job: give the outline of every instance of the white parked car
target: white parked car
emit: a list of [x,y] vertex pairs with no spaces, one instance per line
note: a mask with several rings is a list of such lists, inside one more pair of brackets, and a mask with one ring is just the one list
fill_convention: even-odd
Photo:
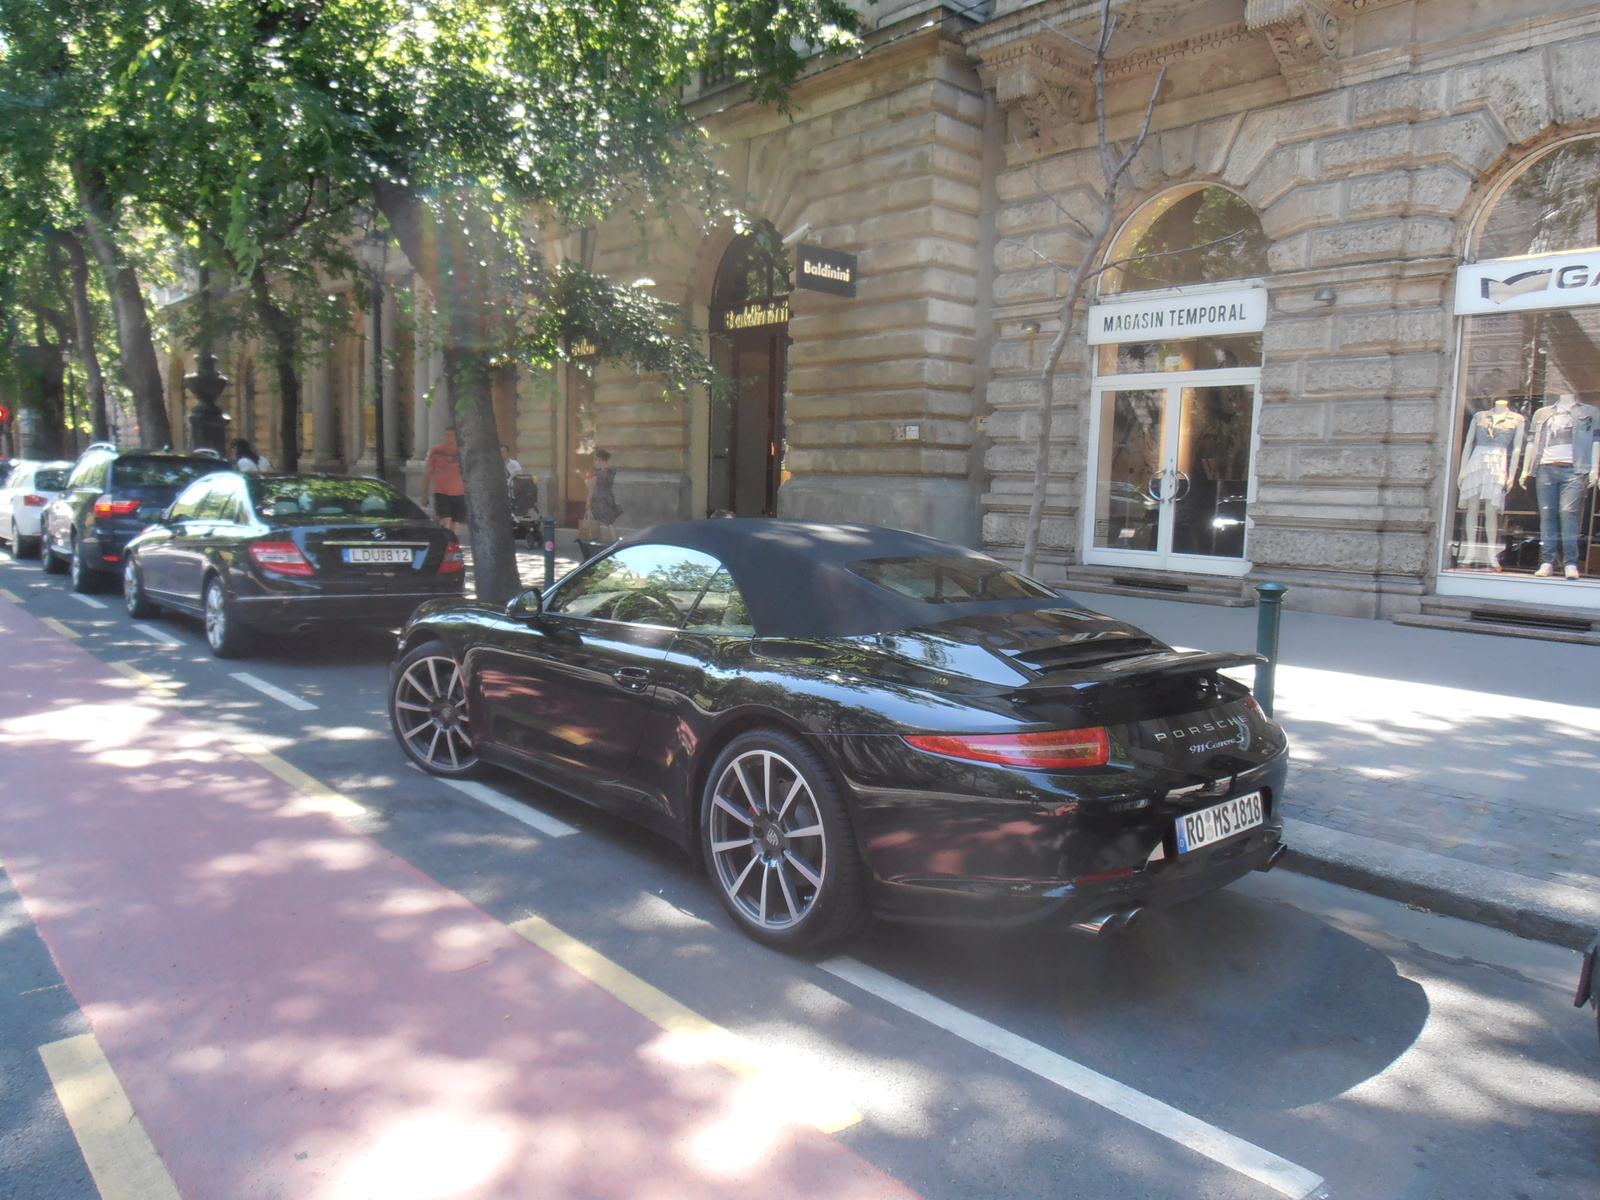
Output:
[[70,462],[62,461],[48,462],[22,461],[13,468],[0,489],[0,540],[8,544],[13,558],[32,557],[38,553],[41,536],[41,517],[48,507],[59,495],[74,465]]

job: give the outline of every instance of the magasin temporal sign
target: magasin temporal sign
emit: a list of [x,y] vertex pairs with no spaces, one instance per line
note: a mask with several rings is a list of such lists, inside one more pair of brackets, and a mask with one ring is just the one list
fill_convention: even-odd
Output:
[[1158,299],[1112,302],[1090,306],[1086,339],[1090,345],[1164,341],[1255,333],[1264,330],[1268,313],[1267,293],[1264,288],[1252,287],[1187,296],[1168,296]]
[[796,248],[795,287],[852,298],[856,297],[856,285],[858,274],[858,261],[855,255],[830,250],[817,246],[801,243]]
[[1462,265],[1457,271],[1455,309],[1461,315],[1560,309],[1600,304],[1600,249],[1579,252],[1543,255]]

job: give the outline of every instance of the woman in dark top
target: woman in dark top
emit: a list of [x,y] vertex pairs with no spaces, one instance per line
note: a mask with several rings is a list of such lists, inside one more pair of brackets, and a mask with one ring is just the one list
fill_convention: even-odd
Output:
[[622,510],[616,499],[614,488],[616,469],[610,466],[610,453],[601,448],[594,453],[594,467],[588,476],[586,521],[581,532],[585,540],[603,547],[616,541],[615,523]]

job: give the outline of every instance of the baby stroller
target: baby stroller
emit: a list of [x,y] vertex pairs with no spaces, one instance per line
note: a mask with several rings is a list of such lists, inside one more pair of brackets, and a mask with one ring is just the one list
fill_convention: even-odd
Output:
[[508,482],[514,537],[525,538],[529,548],[533,550],[542,549],[542,517],[539,507],[539,491],[537,479],[530,474],[520,473],[510,478]]

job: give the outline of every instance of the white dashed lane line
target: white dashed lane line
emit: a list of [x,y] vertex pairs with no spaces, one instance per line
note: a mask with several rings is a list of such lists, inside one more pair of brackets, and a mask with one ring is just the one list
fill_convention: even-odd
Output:
[[983,1019],[889,975],[845,956],[820,962],[820,969],[1054,1084],[1262,1184],[1293,1200],[1303,1200],[1322,1186],[1323,1177]]
[[182,640],[168,632],[152,625],[140,623],[134,623],[131,627],[148,638],[162,644],[179,648],[185,644]]
[[70,598],[91,608],[100,610],[104,610],[108,608],[107,604],[90,596],[73,592],[68,592],[67,594]]
[[246,672],[232,672],[230,677],[297,711],[315,711],[318,706]]
[[578,833],[578,829],[506,795],[479,782],[463,780],[439,779],[444,783],[492,808],[553,838],[565,837]]

